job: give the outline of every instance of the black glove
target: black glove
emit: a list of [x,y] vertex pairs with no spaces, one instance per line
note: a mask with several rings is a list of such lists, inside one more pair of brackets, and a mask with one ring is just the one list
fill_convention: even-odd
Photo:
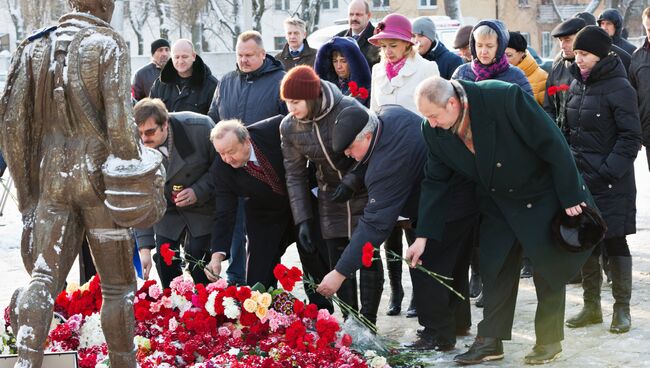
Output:
[[315,253],[316,249],[315,245],[312,240],[311,231],[309,224],[309,221],[303,221],[298,226],[298,244],[306,253],[311,254]]
[[347,201],[353,196],[354,192],[351,188],[346,185],[342,183],[341,183],[330,197],[332,201],[342,203],[340,202],[345,202]]

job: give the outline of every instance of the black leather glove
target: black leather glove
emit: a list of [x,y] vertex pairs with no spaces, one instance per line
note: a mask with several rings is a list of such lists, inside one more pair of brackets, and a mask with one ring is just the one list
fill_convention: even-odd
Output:
[[309,221],[305,221],[298,224],[298,244],[307,254],[312,254],[316,252],[316,247],[312,239],[310,226]]
[[353,196],[354,192],[351,188],[346,185],[342,183],[339,185],[331,196],[331,200],[335,202],[339,202],[339,203],[348,201],[352,196]]

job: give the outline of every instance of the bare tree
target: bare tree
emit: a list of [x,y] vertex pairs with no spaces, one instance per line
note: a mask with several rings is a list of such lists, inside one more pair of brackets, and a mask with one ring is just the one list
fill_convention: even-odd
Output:
[[460,0],[445,0],[444,3],[445,10],[445,14],[451,18],[462,22],[462,17]]
[[264,13],[267,9],[265,5],[265,0],[251,0],[252,10],[253,26],[253,30],[260,32],[262,31],[261,19],[262,19]]
[[596,9],[600,6],[601,0],[591,0],[589,4],[587,6],[584,11],[590,13],[594,13]]
[[143,55],[144,51],[142,28],[146,22],[151,11],[155,4],[152,0],[142,0],[140,1],[129,1],[127,9],[127,16],[131,26],[136,36],[138,45],[138,55]]
[[234,50],[235,48],[237,36],[242,32],[241,19],[242,8],[239,0],[209,0],[208,5],[211,11],[205,13],[210,15],[204,22],[206,32],[209,32],[219,40],[223,45],[229,49]]
[[302,0],[298,9],[293,15],[298,15],[306,24],[306,30],[309,35],[311,33],[318,28],[321,6],[322,0]]
[[54,24],[57,17],[64,13],[65,5],[62,0],[6,0],[6,5],[16,32],[16,41],[20,42],[35,30]]
[[169,5],[167,0],[153,0],[155,7],[156,15],[159,21],[159,37],[165,39],[169,39],[169,32],[171,28],[170,12]]

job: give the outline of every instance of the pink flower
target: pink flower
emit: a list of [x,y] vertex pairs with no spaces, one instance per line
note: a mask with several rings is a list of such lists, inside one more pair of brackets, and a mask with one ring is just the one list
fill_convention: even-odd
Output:
[[231,331],[226,327],[223,326],[218,328],[218,332],[219,336],[227,337],[231,335]]
[[232,331],[232,337],[236,339],[237,339],[241,338],[242,334],[242,331],[240,329],[236,329]]
[[169,329],[170,331],[174,331],[178,328],[179,324],[176,318],[171,318],[169,321]]
[[158,284],[153,284],[155,285],[150,286],[148,290],[148,293],[151,298],[156,299],[157,299],[164,294],[161,288]]
[[172,280],[169,287],[179,295],[183,295],[194,292],[194,284],[192,280],[186,279],[181,275]]

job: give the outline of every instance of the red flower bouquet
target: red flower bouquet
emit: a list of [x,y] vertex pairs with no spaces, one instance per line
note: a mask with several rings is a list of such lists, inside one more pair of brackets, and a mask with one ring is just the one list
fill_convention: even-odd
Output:
[[556,124],[561,128],[564,126],[566,117],[566,103],[568,91],[570,86],[566,84],[561,84],[557,86],[551,85],[547,90],[548,97],[553,99],[553,103],[555,107],[556,113]]

